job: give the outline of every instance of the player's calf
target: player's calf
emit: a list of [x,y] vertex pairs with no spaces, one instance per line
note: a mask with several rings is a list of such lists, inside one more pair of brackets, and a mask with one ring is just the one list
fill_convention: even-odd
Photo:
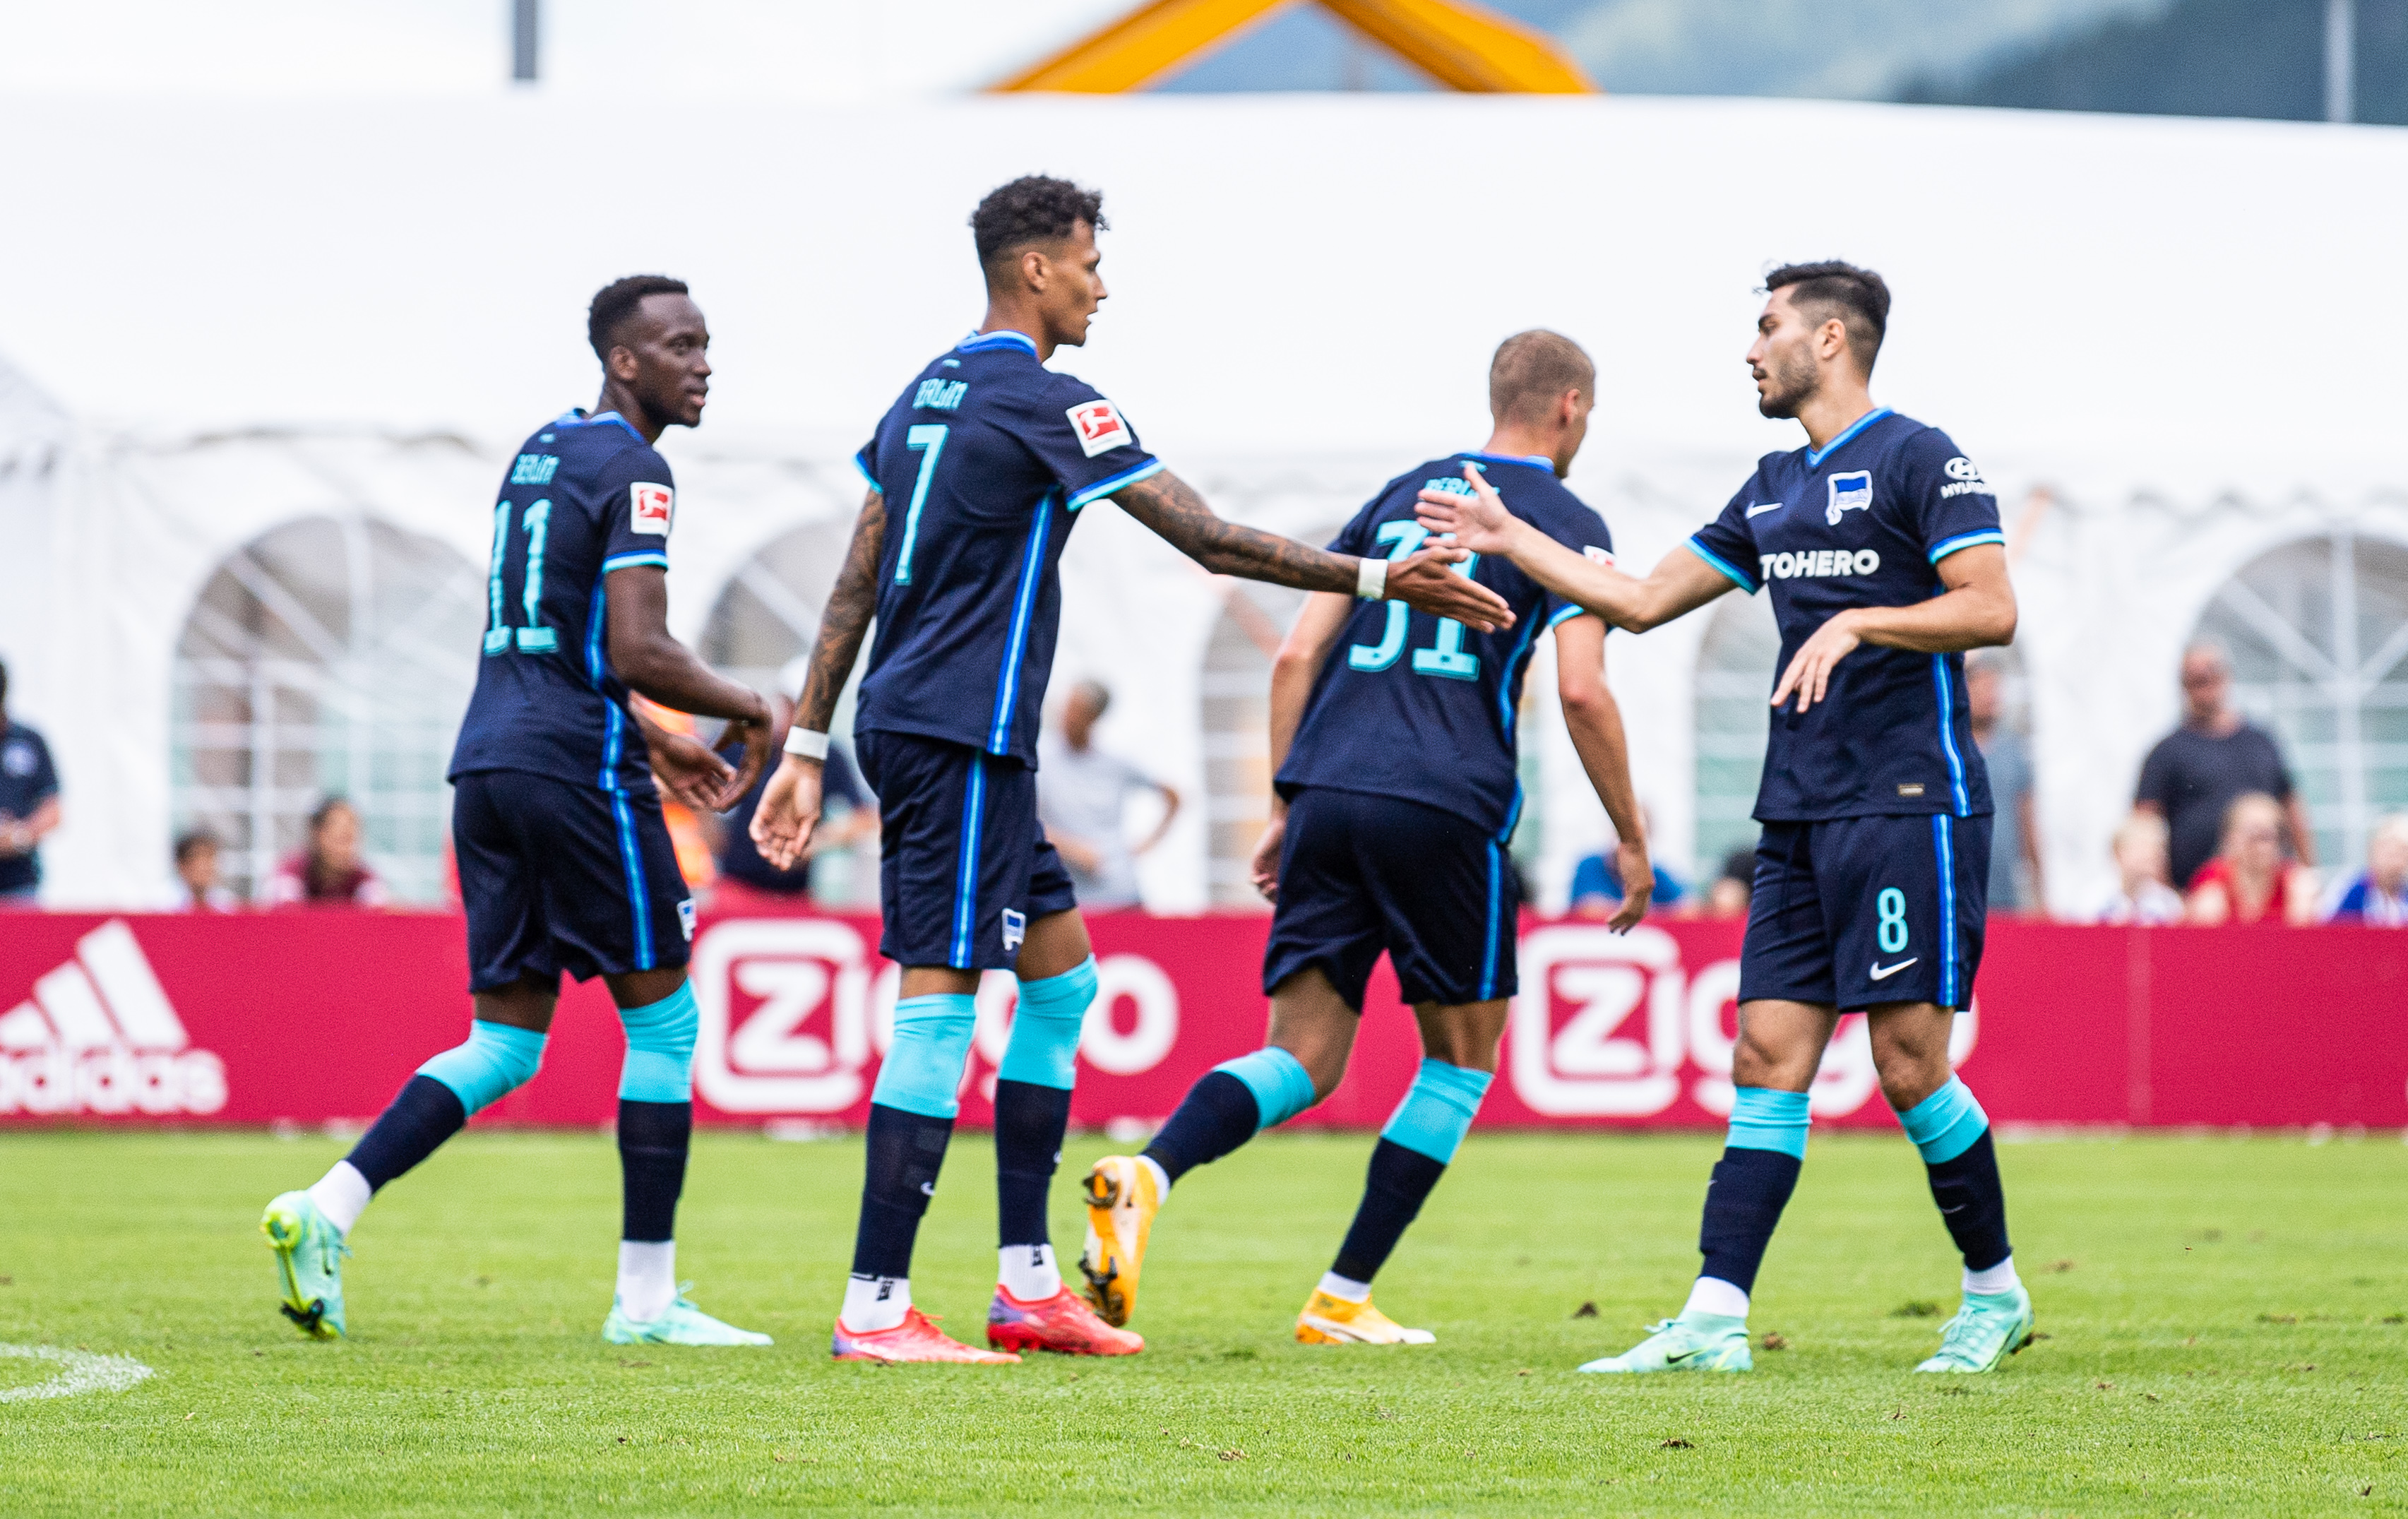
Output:
[[1953,1075],[1930,1096],[1898,1115],[1902,1126],[1924,1158],[1932,1195],[1963,1260],[1963,1301],[1959,1313],[1943,1327],[1942,1349],[1916,1368],[1920,1371],[1982,1372],[1989,1370],[2029,1342],[2033,1323],[2031,1301],[2014,1268],[2007,1231],[2002,1187],[1987,1116],[1964,1082]]
[[1235,1151],[1262,1130],[1292,1118],[1317,1100],[1315,1082],[1301,1062],[1285,1050],[1272,1046],[1224,1063],[1199,1079],[1140,1156],[1108,1156],[1094,1166],[1084,1182],[1089,1220],[1081,1268],[1086,1281],[1084,1295],[1110,1326],[1125,1325],[1132,1313],[1153,1220],[1180,1175]]
[[426,1061],[346,1157],[306,1191],[282,1194],[268,1205],[261,1225],[277,1257],[281,1311],[314,1339],[346,1333],[339,1262],[349,1253],[348,1236],[377,1190],[425,1159],[479,1111],[532,1079],[538,1068],[548,1037],[541,1032],[480,1019],[473,1022],[468,1040]]

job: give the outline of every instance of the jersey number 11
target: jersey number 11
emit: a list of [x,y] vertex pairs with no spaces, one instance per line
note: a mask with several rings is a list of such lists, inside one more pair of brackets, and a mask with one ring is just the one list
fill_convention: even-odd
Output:
[[521,523],[528,540],[521,600],[525,615],[525,625],[513,629],[506,623],[504,578],[510,543],[510,503],[505,500],[494,507],[494,530],[489,582],[490,626],[484,636],[483,650],[488,657],[515,650],[530,653],[557,652],[557,632],[542,623],[540,614],[545,546],[552,503],[542,498],[525,508]]

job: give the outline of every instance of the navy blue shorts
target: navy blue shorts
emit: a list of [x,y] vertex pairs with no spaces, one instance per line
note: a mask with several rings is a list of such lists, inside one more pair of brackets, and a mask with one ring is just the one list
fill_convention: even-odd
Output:
[[1370,972],[1383,950],[1389,954],[1406,1003],[1469,1004],[1511,996],[1517,991],[1516,930],[1520,896],[1518,878],[1501,846],[1479,825],[1452,812],[1403,799],[1308,786],[1290,798],[1281,860],[1278,897],[1263,975],[1266,994],[1300,970],[1319,966],[1348,1006],[1360,1010]]
[[695,925],[694,904],[681,876],[656,795],[614,793],[542,775],[512,771],[481,771],[455,779],[452,826],[460,890],[467,920],[472,992],[494,990],[530,976],[555,982],[564,969],[578,979],[686,965]]
[[1858,817],[1815,822],[1766,824],[1759,843],[1742,957],[1740,1000],[1782,999],[1855,1010],[1885,1003],[1924,1002],[1961,1010],[1970,1005],[1983,943],[1991,829],[1989,815],[1962,818],[1937,814]]
[[878,799],[882,822],[882,954],[903,967],[1007,970],[1014,966],[1029,922],[1077,907],[1070,878],[1037,819],[1036,771],[1014,759],[988,754],[961,744],[900,732],[858,732],[854,741],[861,770]]

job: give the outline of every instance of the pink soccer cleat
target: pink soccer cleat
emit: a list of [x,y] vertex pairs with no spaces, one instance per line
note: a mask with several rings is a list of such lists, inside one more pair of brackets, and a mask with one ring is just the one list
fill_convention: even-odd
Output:
[[889,1329],[866,1332],[853,1331],[838,1319],[832,1339],[832,1355],[838,1360],[870,1361],[891,1364],[913,1363],[1017,1364],[1019,1355],[981,1350],[949,1338],[915,1307],[909,1309],[902,1323]]
[[1122,1355],[1138,1354],[1145,1347],[1140,1335],[1107,1325],[1088,1303],[1066,1287],[1039,1302],[1023,1302],[999,1284],[990,1308],[986,1333],[990,1345],[1007,1352],[1042,1351],[1082,1355]]

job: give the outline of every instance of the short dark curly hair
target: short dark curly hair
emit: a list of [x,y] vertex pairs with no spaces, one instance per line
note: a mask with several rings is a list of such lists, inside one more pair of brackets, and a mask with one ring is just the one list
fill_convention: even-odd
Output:
[[1059,240],[1071,235],[1077,223],[1083,221],[1098,232],[1109,228],[1102,211],[1103,192],[1086,189],[1068,180],[1039,175],[1021,177],[992,191],[979,204],[969,220],[981,265],[992,270],[1007,257],[1032,243]]
[[1885,336],[1891,302],[1890,291],[1880,274],[1836,259],[1780,266],[1766,276],[1764,289],[1769,292],[1790,287],[1792,304],[1802,308],[1813,308],[1824,321],[1838,315],[1846,329],[1850,349],[1866,377],[1870,377]]
[[590,342],[597,357],[607,363],[610,348],[614,345],[619,327],[637,311],[643,298],[654,294],[688,294],[690,289],[684,281],[662,275],[635,275],[617,279],[595,294],[589,308],[588,332]]

